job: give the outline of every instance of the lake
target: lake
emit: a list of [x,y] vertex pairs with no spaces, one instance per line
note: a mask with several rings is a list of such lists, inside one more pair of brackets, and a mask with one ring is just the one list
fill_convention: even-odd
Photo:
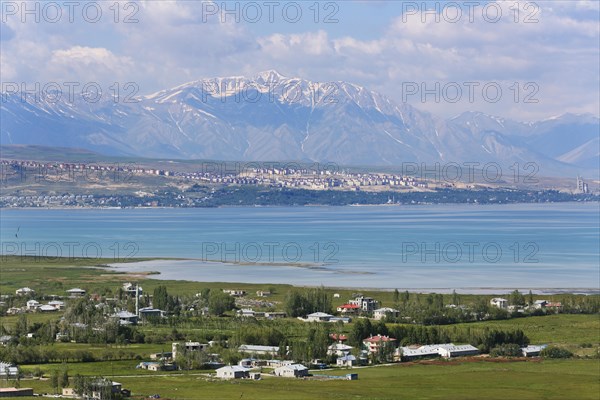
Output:
[[[564,289],[579,291],[599,290],[600,272],[600,212],[598,204],[561,203],[557,204],[485,205],[442,205],[350,207],[263,207],[195,209],[2,209],[0,213],[2,254],[105,258],[113,259],[116,269],[135,272],[158,271],[157,279],[262,283],[282,283],[347,287],[421,289],[477,291],[493,291],[499,288]],[[181,258],[185,260],[158,260],[132,264],[119,263],[133,257]]]

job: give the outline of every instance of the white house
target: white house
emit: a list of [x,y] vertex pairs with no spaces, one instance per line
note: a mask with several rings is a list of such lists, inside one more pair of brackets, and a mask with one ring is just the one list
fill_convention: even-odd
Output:
[[547,347],[547,345],[543,345],[539,346],[535,345],[529,345],[529,346],[521,348],[523,356],[526,357],[532,357],[539,356],[542,350]]
[[338,357],[336,361],[336,365],[339,367],[351,367],[357,364],[357,360],[355,356],[350,354],[340,357]]
[[280,348],[277,346],[250,345],[249,345],[240,345],[238,349],[239,353],[243,353],[261,355],[267,355],[276,356],[279,352]]
[[237,365],[235,366],[225,366],[220,368],[216,370],[216,376],[221,379],[238,379],[249,378],[249,369]]
[[285,365],[274,369],[274,373],[276,376],[287,377],[301,377],[308,376],[308,368],[301,364],[292,364],[288,365]]
[[503,309],[507,309],[508,307],[508,300],[503,298],[493,298],[490,300],[490,304],[493,306]]
[[62,301],[57,300],[53,300],[49,302],[48,301],[48,305],[52,306],[58,310],[64,309],[65,305],[66,304]]
[[335,316],[322,312],[314,312],[316,313],[308,314],[306,320],[309,322],[328,322]]
[[370,312],[374,311],[377,307],[378,306],[378,302],[372,298],[370,297],[359,296],[354,299],[349,301],[348,304],[353,304],[359,306],[361,310],[366,312]]
[[228,294],[234,297],[241,297],[246,295],[246,291],[245,290],[235,289],[223,289],[223,292]]
[[82,289],[78,288],[73,288],[66,291],[69,295],[71,297],[83,297],[86,293],[86,291]]
[[445,344],[439,344],[425,345],[417,347],[402,347],[397,350],[395,355],[395,359],[399,360],[401,356],[405,360],[410,360],[422,358],[438,357],[441,356],[447,358],[457,357],[462,356],[475,355],[479,354],[479,350],[477,348],[470,345],[455,345],[452,343],[447,343]]
[[59,310],[55,307],[51,305],[45,304],[47,305],[42,305],[38,307],[38,311],[45,312],[55,312]]
[[341,343],[334,343],[328,347],[327,354],[328,355],[344,356],[350,353],[353,348],[354,347]]
[[480,353],[478,349],[471,345],[441,345],[438,350],[440,355],[445,358],[449,358],[465,356],[476,355]]
[[399,314],[399,311],[395,309],[387,307],[382,307],[384,308],[380,308],[373,311],[373,315],[374,319],[379,320],[383,319],[388,315],[394,318],[397,318]]
[[114,318],[118,319],[120,325],[130,325],[137,324],[138,319],[137,315],[132,313],[125,310],[123,310],[111,315],[112,318]]
[[127,295],[131,296],[135,296],[136,294],[136,285],[137,287],[137,292],[141,295],[143,291],[142,287],[137,285],[130,282],[128,282],[123,284],[123,291],[125,291]]
[[242,309],[237,311],[237,314],[241,317],[248,318],[246,317],[251,317],[256,318],[263,317],[265,316],[265,312],[258,312],[251,309]]
[[545,300],[537,300],[532,304],[533,308],[537,309],[541,309],[545,307],[549,303]]
[[194,342],[176,343],[175,341],[172,345],[172,352],[173,360],[176,360],[178,351],[183,351],[182,348],[189,352],[200,351],[205,351],[210,345],[198,342]]
[[16,290],[15,294],[21,296],[28,295],[32,295],[36,292],[34,290],[28,287],[24,287]]
[[29,300],[28,302],[27,300],[26,306],[27,310],[36,310],[40,305],[40,303],[38,301],[34,300]]
[[377,335],[375,336],[371,336],[363,340],[363,346],[367,349],[369,353],[377,353],[384,346],[395,346],[396,339],[388,336]]
[[355,304],[344,304],[342,305],[337,307],[337,312],[344,314],[354,314],[360,311],[361,310],[360,306],[359,306]]
[[10,379],[15,378],[17,377],[19,373],[18,368],[16,365],[8,363],[2,362],[0,362],[0,379]]

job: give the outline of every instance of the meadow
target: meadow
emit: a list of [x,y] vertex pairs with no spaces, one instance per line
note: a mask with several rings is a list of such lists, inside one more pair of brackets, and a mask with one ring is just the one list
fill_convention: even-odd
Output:
[[[264,375],[261,381],[222,381],[214,379],[214,371],[192,371],[152,372],[134,368],[142,359],[146,361],[151,353],[170,350],[170,342],[117,345],[66,343],[39,345],[70,352],[84,350],[99,354],[109,351],[124,355],[123,359],[115,358],[111,361],[57,363],[21,366],[23,372],[28,373],[42,370],[44,378],[22,378],[20,386],[34,388],[36,393],[54,393],[48,378],[51,371],[67,368],[69,375],[104,376],[119,382],[132,391],[134,398],[144,398],[156,394],[168,399],[259,399],[263,400],[330,399],[491,399],[597,399],[600,392],[600,360],[588,358],[600,347],[600,316],[596,314],[556,314],[551,315],[447,325],[446,329],[469,327],[478,328],[522,329],[532,343],[557,345],[569,349],[580,357],[567,360],[548,360],[494,359],[479,357],[448,361],[438,360],[353,368],[351,372],[359,374],[358,381],[327,379],[288,379]],[[4,257],[0,271],[0,294],[13,293],[16,288],[28,286],[41,293],[62,295],[70,287],[82,287],[90,293],[112,293],[125,281],[139,282],[147,294],[160,285],[166,285],[170,293],[193,295],[205,288],[218,289],[229,288],[242,289],[253,295],[258,290],[270,290],[274,294],[267,300],[280,304],[291,285],[210,283],[153,280],[151,275],[131,275],[113,272],[102,266],[112,260],[64,259],[52,261],[18,257]],[[179,322],[177,329],[188,337],[218,331],[230,334],[237,329],[231,318]],[[306,325],[296,320],[287,319],[271,322],[289,335],[304,331]],[[29,324],[60,318],[60,314],[27,313]],[[362,291],[366,295],[374,296],[385,305],[393,305],[392,292]],[[167,335],[174,327],[167,325],[154,326],[140,325],[138,330]],[[10,331],[16,324],[19,316],[2,316],[0,324]],[[315,375],[345,375],[350,370],[335,369],[311,372]],[[331,289],[344,301],[352,296],[356,290]],[[461,295],[461,299],[471,302],[486,296]],[[348,332],[352,324],[342,326],[341,331]],[[559,301],[564,295],[556,295],[550,300]],[[7,386],[11,382],[2,381],[0,386]],[[449,301],[449,295],[444,295],[444,300]]]

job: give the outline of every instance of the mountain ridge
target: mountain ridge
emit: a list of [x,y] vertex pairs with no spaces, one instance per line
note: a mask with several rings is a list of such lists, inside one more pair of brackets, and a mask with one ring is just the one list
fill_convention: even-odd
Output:
[[13,94],[3,95],[0,143],[5,144],[47,145],[83,148],[111,155],[130,155],[153,158],[212,159],[247,161],[267,161],[292,160],[330,162],[346,165],[396,165],[406,162],[436,163],[463,162],[496,163],[503,166],[535,162],[548,175],[556,174],[564,176],[599,169],[600,151],[595,151],[600,124],[596,116],[567,114],[537,122],[519,122],[478,112],[468,111],[451,118],[443,119],[405,103],[397,103],[385,96],[358,85],[341,81],[321,83],[294,77],[286,77],[273,69],[249,77],[239,76],[201,79],[136,98],[137,102],[127,103],[105,98],[95,104],[81,100],[70,103],[64,99],[51,103]]

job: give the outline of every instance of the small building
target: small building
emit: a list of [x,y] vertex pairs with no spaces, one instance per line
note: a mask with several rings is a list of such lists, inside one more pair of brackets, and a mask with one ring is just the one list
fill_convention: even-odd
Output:
[[548,302],[545,300],[535,300],[532,306],[535,309],[540,309],[545,308]]
[[150,359],[153,360],[161,360],[172,359],[173,357],[173,353],[171,352],[162,352],[158,353],[154,353],[150,354]]
[[450,358],[464,356],[476,355],[480,353],[478,349],[471,345],[455,345],[452,343],[447,343],[445,344],[435,344],[416,347],[402,347],[397,350],[394,358],[398,361],[401,359],[405,361],[424,358],[440,357]]
[[401,347],[397,349],[394,357],[396,361],[400,361],[401,359],[406,361],[425,358],[434,358],[440,356],[439,351],[439,344],[432,345],[425,345],[416,347],[414,346]]
[[480,353],[478,349],[471,345],[441,345],[439,348],[439,353],[441,357],[448,358],[467,356],[476,355]]
[[4,379],[4,380],[17,378],[19,374],[19,370],[17,366],[15,364],[3,362],[0,362],[0,380]]
[[112,318],[118,319],[119,324],[122,325],[133,325],[137,324],[138,320],[138,316],[128,311],[123,310],[109,316]]
[[43,312],[55,312],[59,310],[55,307],[51,305],[45,304],[47,305],[42,305],[38,307],[38,311]]
[[230,296],[237,297],[242,297],[246,295],[246,291],[245,290],[235,289],[223,289],[223,292],[229,294]]
[[332,340],[338,341],[341,343],[348,340],[348,339],[347,335],[334,333],[329,334],[329,336]]
[[395,309],[387,307],[382,307],[384,308],[380,308],[373,311],[373,316],[375,320],[381,320],[389,316],[393,318],[397,318],[399,314],[399,311]]
[[337,312],[344,314],[354,314],[358,313],[361,309],[359,305],[353,304],[344,304],[342,305],[337,307]]
[[266,362],[265,366],[271,368],[277,368],[283,366],[295,364],[295,362],[290,360],[266,360]]
[[34,300],[28,300],[26,303],[26,309],[30,311],[32,311],[37,310],[37,309],[40,305],[40,303],[38,301]]
[[255,362],[258,360],[254,358],[245,358],[241,360],[240,360],[238,364],[238,366],[240,366],[246,368],[251,368],[255,366]]
[[159,371],[170,371],[175,370],[175,365],[171,364],[166,364],[158,362],[142,362],[136,366],[136,368],[141,369],[143,369],[156,372]]
[[274,357],[279,354],[280,347],[276,346],[251,345],[240,345],[237,352],[256,355],[269,355]]
[[314,312],[316,313],[308,314],[306,320],[309,322],[328,322],[335,316],[322,312]]
[[69,297],[74,298],[81,297],[85,296],[86,292],[85,290],[78,288],[73,288],[66,291],[68,293]]
[[[128,282],[123,284],[122,288],[125,293],[129,296],[135,297],[136,296],[136,292],[140,294],[141,295],[143,291],[142,287],[137,285],[130,282]],[[137,291],[136,289],[137,286]]]
[[249,378],[252,380],[260,380],[261,378],[261,373],[259,372],[250,372],[249,374]]
[[48,301],[48,305],[55,307],[57,310],[61,310],[64,309],[65,305],[66,304],[62,301],[58,300],[53,300],[49,302]]
[[336,365],[339,367],[351,367],[356,365],[357,363],[357,358],[353,355],[349,354],[341,357],[338,357],[336,361]]
[[245,318],[260,318],[265,316],[265,312],[260,312],[254,311],[251,309],[242,309],[237,311],[238,316]]
[[177,353],[183,351],[188,352],[205,351],[209,346],[209,344],[202,343],[198,342],[189,342],[181,343],[174,342],[172,345],[172,352],[173,360],[177,360]]
[[270,291],[264,291],[260,290],[256,292],[256,293],[258,297],[270,297],[272,295]]
[[288,315],[284,312],[265,312],[265,317],[269,319],[277,319],[284,318]]
[[13,338],[13,336],[7,335],[3,335],[1,336],[0,337],[0,345],[6,346],[9,342],[10,343]]
[[543,345],[539,346],[535,345],[529,345],[529,346],[521,348],[522,353],[524,357],[535,357],[539,356],[542,350],[547,347],[547,345]]
[[139,317],[144,320],[144,319],[153,318],[160,318],[164,317],[165,313],[163,310],[158,309],[151,307],[145,307],[139,309]]
[[347,303],[352,304],[359,306],[362,311],[367,312],[371,312],[375,310],[378,306],[378,301],[377,301],[370,297],[358,296],[355,299],[351,300]]
[[490,304],[493,306],[503,309],[507,309],[508,307],[508,300],[503,298],[493,298],[490,300]]
[[327,355],[345,356],[346,355],[350,353],[353,348],[354,347],[341,343],[335,343],[329,346],[328,345]]
[[378,335],[372,336],[363,340],[363,345],[365,346],[369,353],[373,354],[374,353],[378,353],[383,346],[389,346],[387,345],[395,346],[396,339],[388,336],[382,335]]
[[22,287],[24,288],[20,288],[15,291],[16,295],[21,296],[28,296],[36,294],[34,293],[36,292],[32,289],[28,287]]
[[100,400],[106,398],[103,394],[110,390],[112,394],[121,394],[123,390],[121,383],[108,380],[100,379],[90,384],[92,390],[92,394],[91,398],[95,400]]
[[250,377],[250,373],[248,369],[240,366],[225,366],[216,370],[216,374],[217,378],[224,379],[242,379]]
[[276,376],[287,377],[301,377],[308,376],[309,372],[308,368],[301,364],[291,364],[289,365],[285,365],[274,369],[274,373]]

